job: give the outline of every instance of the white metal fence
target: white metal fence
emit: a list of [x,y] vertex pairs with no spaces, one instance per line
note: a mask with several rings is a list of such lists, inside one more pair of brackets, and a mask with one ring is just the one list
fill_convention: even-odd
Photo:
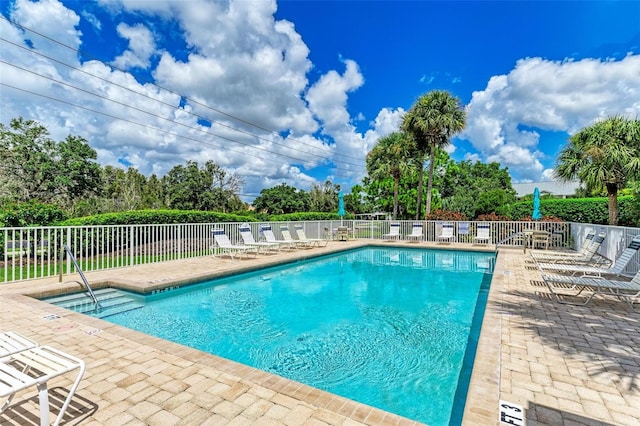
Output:
[[[0,283],[70,274],[76,271],[73,264],[64,254],[62,247],[67,244],[76,257],[81,268],[86,272],[210,255],[214,241],[210,230],[215,227],[224,229],[233,244],[243,244],[238,228],[241,223],[199,223],[194,224],[138,225],[113,225],[97,226],[0,228]],[[606,231],[608,235],[599,253],[614,260],[634,235],[640,234],[640,229],[571,223],[537,222],[494,222],[456,221],[450,222],[454,227],[452,243],[473,243],[480,223],[490,224],[491,243],[501,246],[522,247],[525,242],[526,231],[546,231],[549,236],[549,248],[568,247],[573,248],[582,241],[589,230]],[[383,240],[390,230],[391,222],[400,224],[399,240],[408,240],[407,235],[411,234],[414,221],[388,221],[338,220],[333,221],[279,222],[269,223],[276,236],[281,238],[280,227],[288,227],[292,232],[295,225],[302,225],[308,238],[332,238],[337,228],[344,225],[348,228],[350,237],[360,239]],[[443,221],[423,221],[423,241],[436,241],[442,230]],[[256,241],[261,239],[259,223],[249,223]],[[635,262],[629,263],[628,272],[636,272],[640,266],[640,255],[636,255]]]

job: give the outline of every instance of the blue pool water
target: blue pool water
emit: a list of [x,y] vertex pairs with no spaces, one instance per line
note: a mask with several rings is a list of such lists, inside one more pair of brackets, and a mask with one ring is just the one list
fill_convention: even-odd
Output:
[[457,424],[461,419],[477,339],[491,276],[494,254],[402,248],[366,248],[216,280],[144,297],[144,308],[106,318],[108,321],[227,358],[431,425]]

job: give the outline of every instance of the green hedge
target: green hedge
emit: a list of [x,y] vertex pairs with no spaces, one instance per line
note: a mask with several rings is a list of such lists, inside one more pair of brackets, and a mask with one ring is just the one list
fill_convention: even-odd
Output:
[[169,224],[192,223],[209,223],[232,222],[252,222],[257,220],[253,217],[234,214],[216,212],[177,210],[142,210],[136,211],[109,213],[70,219],[60,222],[56,225],[65,226],[115,225],[142,224]]
[[[554,216],[567,221],[583,223],[602,224],[608,224],[608,199],[605,197],[597,198],[542,199],[541,198],[540,209],[543,216]],[[619,217],[619,225],[624,226],[640,226],[640,219],[634,212],[637,208],[637,200],[632,196],[618,197]],[[518,220],[530,217],[532,212],[532,201],[523,201],[511,205],[511,219]]]
[[62,208],[56,205],[33,201],[21,203],[13,202],[0,206],[0,227],[15,227],[38,226],[45,226],[57,223],[67,218]]
[[[340,218],[337,213],[315,212],[301,212],[297,213],[293,213],[276,215],[270,215],[268,218],[269,221],[279,222],[290,221],[309,221],[332,220],[339,220]],[[343,217],[343,219],[353,219],[353,215],[348,214]]]

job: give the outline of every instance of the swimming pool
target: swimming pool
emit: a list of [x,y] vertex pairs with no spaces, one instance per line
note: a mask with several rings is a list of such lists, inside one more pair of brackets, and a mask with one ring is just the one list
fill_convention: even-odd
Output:
[[432,425],[457,424],[461,418],[486,296],[491,277],[494,254],[451,251],[375,247],[356,250],[207,282],[139,298],[143,308],[108,317],[108,321],[218,355]]

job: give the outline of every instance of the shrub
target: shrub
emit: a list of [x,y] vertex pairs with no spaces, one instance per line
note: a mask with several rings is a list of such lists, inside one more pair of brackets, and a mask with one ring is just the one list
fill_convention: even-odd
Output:
[[476,220],[481,221],[508,221],[512,220],[509,217],[501,215],[497,215],[495,212],[491,212],[493,213],[479,215],[476,219]]
[[115,225],[138,224],[168,224],[191,223],[245,222],[252,222],[256,220],[252,217],[226,213],[183,210],[141,210],[139,211],[133,211],[101,214],[79,218],[70,219],[60,223],[63,226]]
[[49,204],[33,201],[29,202],[13,203],[8,203],[0,208],[0,226],[7,227],[44,226],[55,224],[67,218],[63,210],[58,206],[53,204]]
[[426,220],[438,220],[459,221],[463,221],[468,219],[463,213],[453,211],[443,210],[438,209],[431,212],[426,216]]

